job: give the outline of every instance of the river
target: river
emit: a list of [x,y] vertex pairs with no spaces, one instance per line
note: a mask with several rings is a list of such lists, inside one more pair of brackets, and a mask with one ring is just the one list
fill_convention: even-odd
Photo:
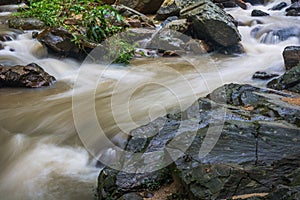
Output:
[[[6,47],[0,51],[0,63],[7,65],[37,63],[57,78],[57,82],[53,86],[41,89],[5,88],[0,89],[0,199],[7,200],[35,200],[68,199],[72,200],[95,199],[95,189],[100,168],[96,168],[96,160],[85,147],[82,142],[83,132],[91,133],[94,129],[93,113],[95,114],[103,131],[121,145],[124,138],[124,133],[170,111],[176,109],[183,109],[190,105],[199,97],[204,96],[216,88],[226,83],[250,83],[254,85],[264,86],[266,82],[252,80],[252,75],[257,71],[263,71],[282,74],[284,70],[282,51],[287,45],[299,45],[299,38],[291,37],[283,41],[279,41],[277,35],[267,34],[270,30],[274,30],[292,27],[300,31],[299,17],[285,17],[283,11],[269,11],[268,9],[280,1],[276,1],[265,6],[248,6],[247,10],[236,8],[227,9],[237,20],[248,26],[239,26],[239,30],[242,36],[242,43],[246,53],[238,56],[210,55],[171,58],[141,59],[133,61],[129,67],[114,66],[108,67],[94,64],[84,68],[84,64],[68,59],[51,58],[44,47],[31,37],[31,32],[17,34],[3,25],[0,26],[0,33],[9,31],[11,35],[16,35],[15,40],[3,42]],[[255,8],[272,14],[268,17],[251,17],[250,12]],[[114,152],[105,152],[100,147],[98,156],[114,156]],[[257,27],[262,27],[256,38],[251,36],[251,30]],[[11,12],[1,12],[2,19]],[[79,69],[86,69],[78,76]],[[89,110],[91,102],[96,104]],[[254,22],[258,19],[262,24]],[[74,102],[74,93],[76,98]]]

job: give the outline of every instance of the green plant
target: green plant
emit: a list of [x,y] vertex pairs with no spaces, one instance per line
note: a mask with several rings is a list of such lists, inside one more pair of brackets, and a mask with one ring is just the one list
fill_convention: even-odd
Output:
[[118,14],[116,10],[112,7],[108,5],[103,5],[105,6],[99,6],[95,7],[87,13],[87,12],[84,13],[83,18],[84,27],[85,27],[87,35],[88,38],[96,42],[100,42],[114,34],[123,30],[123,28],[125,21],[122,16]]

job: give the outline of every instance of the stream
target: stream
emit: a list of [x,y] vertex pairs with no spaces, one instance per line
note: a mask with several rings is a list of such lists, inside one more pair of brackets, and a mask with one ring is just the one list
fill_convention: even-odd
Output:
[[[94,128],[93,117],[90,109],[90,102],[94,102],[93,110],[103,131],[116,143],[121,144],[129,131],[146,123],[175,109],[184,109],[191,105],[197,98],[204,96],[226,83],[249,83],[256,86],[265,86],[266,82],[252,79],[252,75],[257,71],[281,74],[285,71],[282,55],[284,47],[291,45],[299,45],[300,26],[299,17],[290,17],[284,16],[284,9],[280,11],[273,11],[267,10],[282,1],[277,0],[264,6],[252,6],[248,3],[248,9],[232,8],[226,10],[244,26],[239,26],[239,30],[242,36],[242,43],[246,53],[238,56],[212,55],[164,58],[147,58],[134,60],[128,67],[79,63],[74,60],[63,58],[59,59],[48,56],[46,48],[33,38],[30,31],[20,34],[15,30],[10,30],[4,25],[0,25],[0,33],[8,32],[15,39],[2,43],[6,46],[0,52],[0,63],[6,65],[37,63],[49,73],[57,78],[57,82],[53,86],[40,89],[8,88],[0,88],[0,95],[0,199],[7,200],[24,199],[33,200],[68,199],[72,200],[95,199],[95,189],[100,168],[96,167],[97,160],[91,154],[108,157],[114,156],[114,152],[102,150],[106,147],[97,147],[95,152],[89,152],[82,143],[82,129],[78,130],[78,125],[74,121],[74,110],[81,127],[88,133],[93,133]],[[270,13],[269,17],[251,17],[251,12],[254,8]],[[285,30],[287,34],[293,31],[292,37],[284,37],[284,41],[275,33],[279,30]],[[0,17],[3,21],[10,12],[0,12]],[[97,143],[100,138],[95,136],[92,143]],[[76,93],[76,101],[73,100]]]

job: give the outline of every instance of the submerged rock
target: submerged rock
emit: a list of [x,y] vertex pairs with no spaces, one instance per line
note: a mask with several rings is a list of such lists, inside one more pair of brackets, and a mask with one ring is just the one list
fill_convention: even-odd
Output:
[[277,10],[281,10],[289,5],[285,2],[280,2],[280,3],[275,5],[271,8],[269,9],[271,10],[275,10],[273,11]]
[[280,75],[276,74],[270,74],[266,72],[265,72],[257,71],[259,72],[255,72],[255,74],[251,77],[254,79],[267,80],[271,79],[275,77],[277,77]]
[[255,10],[257,9],[253,10],[251,13],[251,16],[255,16],[259,17],[264,16],[269,16],[269,14],[260,10]]
[[55,81],[55,78],[46,72],[38,65],[34,63],[32,63],[25,66],[19,66],[21,65],[5,67],[4,66],[0,66],[0,87],[23,87],[36,88],[44,86],[48,86],[52,85]]
[[283,56],[284,60],[285,68],[288,70],[298,65],[300,61],[300,46],[286,46],[283,52]]
[[298,65],[289,70],[280,77],[277,79],[275,79],[270,82],[269,82],[267,86],[270,88],[278,90],[286,90],[298,93],[300,93],[300,65]]
[[[182,193],[186,199],[194,200],[203,199],[229,199],[238,197],[245,194],[260,194],[265,199],[275,198],[280,199],[285,196],[298,197],[300,184],[298,179],[300,170],[300,113],[300,107],[284,102],[283,98],[295,98],[291,94],[255,87],[248,85],[229,84],[217,89],[205,98],[201,98],[186,110],[182,112],[169,113],[164,117],[159,118],[142,127],[131,131],[126,147],[127,151],[141,153],[141,155],[132,157],[125,156],[121,159],[127,168],[137,171],[140,166],[146,165],[150,171],[158,166],[156,162],[163,164],[167,161],[175,160],[172,164],[164,167],[156,173],[160,172],[165,177],[173,177],[174,181],[179,182]],[[116,171],[112,171],[107,168],[100,174],[98,184],[98,192],[101,199],[105,199],[106,195],[115,194],[109,197],[115,199],[127,193],[146,191],[160,188],[163,183],[158,179],[152,179],[153,173],[131,174]],[[136,183],[141,183],[140,179],[144,181],[144,187],[136,187]],[[161,151],[156,157],[148,153]],[[212,149],[207,144],[213,144],[217,142]],[[293,191],[293,193],[284,193],[284,191]]]
[[8,24],[10,28],[12,28],[24,30],[39,30],[44,28],[45,27],[45,23],[44,22],[34,18],[12,18],[8,20]]

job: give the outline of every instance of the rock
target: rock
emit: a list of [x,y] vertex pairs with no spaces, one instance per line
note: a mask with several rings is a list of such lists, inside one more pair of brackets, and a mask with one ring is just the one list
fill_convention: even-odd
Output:
[[8,20],[8,24],[10,28],[12,28],[24,30],[39,30],[44,28],[45,27],[45,23],[44,22],[37,19],[31,18],[11,18]]
[[165,21],[160,24],[161,27],[163,28],[164,27],[171,22],[177,20],[178,20],[180,19],[176,16],[170,16],[172,17],[168,17]]
[[257,9],[253,10],[251,13],[251,16],[261,17],[264,16],[269,16],[269,14],[260,10],[255,10]]
[[289,5],[285,2],[280,2],[279,4],[275,5],[271,8],[269,9],[271,10],[275,10],[273,11],[277,10],[281,10]]
[[187,35],[189,30],[190,24],[186,19],[180,19],[178,20],[172,20],[172,21],[167,23],[164,27],[167,29],[174,30],[172,31],[177,31],[184,34],[186,33]]
[[127,37],[129,41],[137,42],[135,41],[137,41],[150,39],[152,36],[156,31],[155,29],[149,28],[129,28],[127,32],[126,39]]
[[73,42],[72,41],[74,38],[72,34],[71,34],[66,30],[62,28],[47,28],[37,36],[37,40],[47,47],[50,53],[51,53],[55,54],[59,56],[63,56],[72,57],[80,60],[85,58],[85,57],[92,49],[96,47],[97,46],[92,44],[86,41],[81,42],[81,48],[80,48]]
[[298,65],[300,61],[300,46],[286,46],[283,52],[283,56],[284,60],[285,68],[288,70]]
[[291,37],[299,37],[300,35],[300,29],[297,27],[285,27],[281,28],[281,27],[275,29],[271,29],[259,27],[255,27],[251,32],[251,36],[256,38],[259,39],[260,39],[260,43],[271,44],[276,44],[282,41],[284,41],[290,38]]
[[286,72],[286,73],[277,79],[272,80],[272,81],[267,84],[267,87],[278,90],[286,90],[298,93],[300,93],[300,65],[296,65],[298,66],[294,67]]
[[134,28],[138,28],[142,27],[142,24],[140,20],[136,19],[131,19],[127,20],[127,21],[130,26],[130,27]]
[[118,3],[121,4],[122,4],[138,11],[144,14],[155,14],[162,4],[164,0],[119,0]]
[[244,0],[244,2],[249,3],[252,5],[264,5],[264,0]]
[[274,78],[274,77],[278,77],[280,75],[276,74],[270,74],[266,72],[257,71],[252,77],[252,79],[268,80]]
[[[104,199],[103,194],[115,194],[110,199],[116,199],[128,193],[146,191],[151,188],[157,190],[163,183],[158,180],[165,180],[169,178],[152,179],[152,177],[168,177],[179,183],[184,199],[196,200],[201,199],[236,199],[246,194],[260,194],[262,199],[282,199],[283,196],[298,199],[300,184],[299,178],[300,174],[300,108],[283,101],[283,98],[295,98],[292,94],[254,87],[249,85],[228,84],[215,90],[205,98],[201,98],[184,111],[170,113],[132,131],[126,145],[126,151],[141,152],[140,159],[132,158],[129,154],[123,156],[121,160],[128,164],[127,168],[137,171],[141,163],[148,163],[150,171],[155,169],[156,160],[163,165],[165,160],[169,160],[171,164],[164,167],[160,170],[162,176],[155,173],[130,174],[106,169],[99,175],[98,188],[100,199]],[[204,157],[200,147],[215,142],[217,143]],[[159,156],[146,153],[160,151]],[[141,179],[146,187],[140,187]],[[210,129],[219,125],[221,129]],[[225,113],[220,112],[223,108]],[[223,119],[219,118],[223,115]]]
[[230,8],[239,6],[240,7],[243,9],[247,9],[247,7],[246,3],[242,0],[214,0],[212,1],[220,7],[223,8]]
[[286,14],[286,16],[300,16],[300,5],[299,1],[297,1],[293,3],[292,4],[289,8],[288,8],[284,11],[288,12]]
[[202,54],[210,52],[212,50],[210,46],[203,41],[204,40],[191,39],[191,40],[187,42],[185,47],[184,49],[188,51],[193,52],[195,54]]
[[229,15],[224,11],[210,1],[205,0],[198,3],[193,4],[181,10],[180,15],[181,18],[186,18],[190,25],[189,29],[192,37],[198,39],[208,41],[221,46],[226,46],[224,47],[235,45],[242,39],[236,26],[236,22],[233,17]]
[[20,66],[20,65],[8,67],[0,66],[0,87],[23,87],[36,88],[44,86],[49,86],[51,85],[55,82],[55,78],[44,71],[41,67],[34,63],[32,63],[26,66]]
[[181,9],[178,4],[178,1],[174,0],[165,0],[157,12],[155,18],[157,20],[164,20],[170,17],[175,16],[179,16],[180,11]]
[[124,195],[117,200],[141,200],[145,199],[136,193],[128,193]]
[[1,0],[0,3],[0,5],[7,5],[14,4],[18,4],[22,2],[22,0]]
[[131,17],[131,19],[133,19],[140,20],[141,22],[142,27],[151,27],[155,28],[155,25],[152,19],[151,19],[142,13],[139,12],[129,7],[122,5],[117,5],[113,7],[122,15],[127,17]]

